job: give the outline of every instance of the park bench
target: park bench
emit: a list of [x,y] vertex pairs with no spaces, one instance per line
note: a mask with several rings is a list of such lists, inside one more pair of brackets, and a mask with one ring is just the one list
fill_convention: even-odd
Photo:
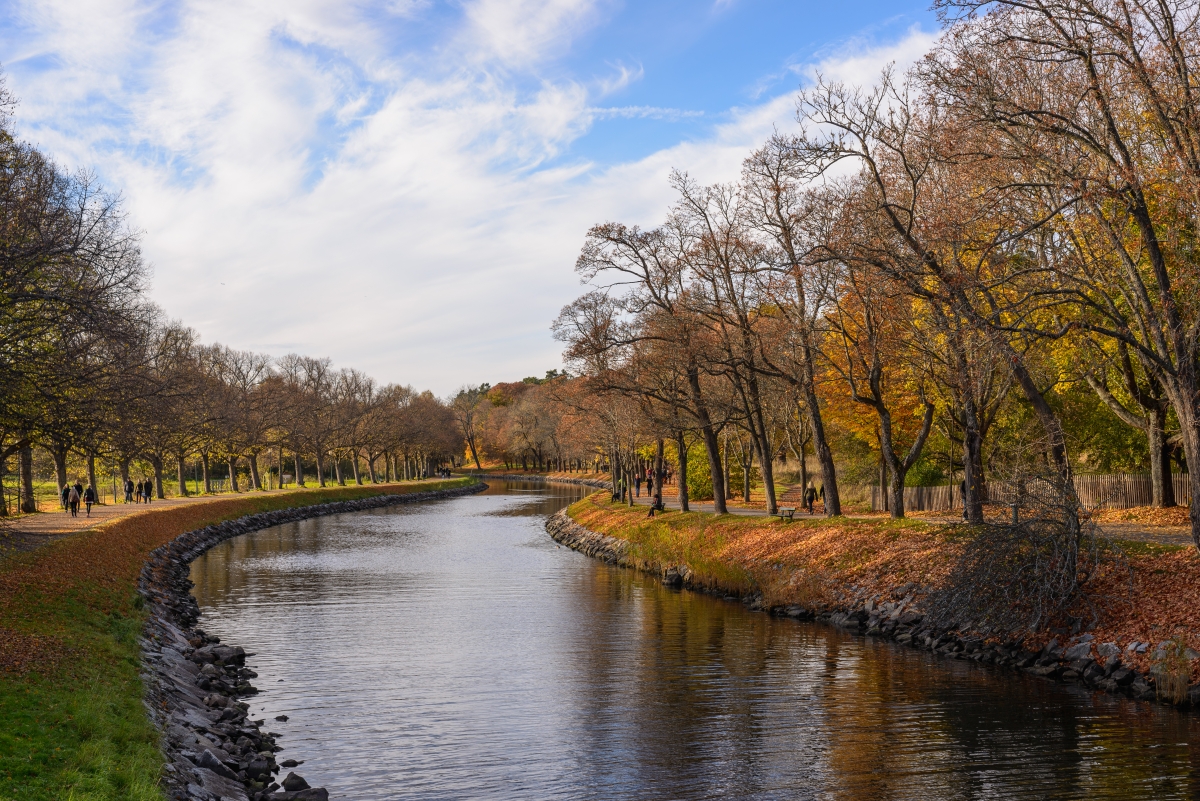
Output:
[[794,519],[794,515],[796,511],[796,507],[780,507],[776,514],[781,520],[791,521]]

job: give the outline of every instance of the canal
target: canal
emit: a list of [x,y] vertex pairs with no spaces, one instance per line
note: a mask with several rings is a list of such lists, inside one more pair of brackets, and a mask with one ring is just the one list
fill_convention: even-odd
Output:
[[249,651],[261,693],[250,699],[252,717],[265,718],[285,749],[278,757],[305,761],[296,771],[338,799],[913,799],[1188,799],[1200,797],[1200,725],[1190,716],[843,633],[828,626],[777,619],[707,595],[665,588],[649,577],[603,564],[556,545],[543,531],[544,518],[586,492],[572,485],[495,481],[486,493],[438,502],[314,519],[255,532],[216,546],[191,566],[205,630]]

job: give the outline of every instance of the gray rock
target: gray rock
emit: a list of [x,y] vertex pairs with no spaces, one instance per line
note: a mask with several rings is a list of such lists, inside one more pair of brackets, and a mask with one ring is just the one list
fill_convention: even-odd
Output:
[[220,776],[236,781],[239,777],[229,768],[209,749],[205,749],[200,755],[196,763],[199,767],[207,769]]
[[293,772],[289,772],[283,781],[282,786],[284,790],[291,791],[310,789],[310,785],[300,776]]
[[1109,642],[1098,645],[1097,652],[1100,658],[1104,660],[1119,656],[1120,652],[1120,649],[1115,642]]
[[1083,642],[1067,648],[1062,657],[1064,659],[1072,662],[1090,657],[1092,647],[1090,642]]

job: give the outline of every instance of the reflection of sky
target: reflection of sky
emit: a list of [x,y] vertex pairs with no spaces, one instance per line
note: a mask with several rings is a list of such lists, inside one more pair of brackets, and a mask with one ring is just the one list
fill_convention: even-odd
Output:
[[562,550],[545,535],[541,517],[579,492],[564,489],[562,499],[532,498],[526,485],[508,497],[503,488],[447,502],[306,521],[237,538],[214,549],[193,567],[204,628],[248,649],[263,693],[251,700],[253,714],[282,735],[283,757],[306,760],[298,772],[342,798],[845,799],[1104,799],[1193,797],[1197,721],[1169,710],[1133,704],[759,613],[708,596],[666,589],[655,580]]
[[[559,362],[547,325],[578,288],[570,269],[587,226],[611,218],[652,225],[668,204],[667,174],[675,166],[710,181],[735,178],[741,159],[775,127],[792,128],[795,91],[819,69],[838,79],[869,82],[888,61],[910,62],[926,48],[937,25],[924,0],[853,0],[841,4],[806,0],[305,0],[96,0],[14,0],[0,5],[0,61],[20,102],[19,130],[68,165],[92,167],[127,200],[134,224],[146,232],[146,253],[157,269],[153,295],[169,314],[232,346],[282,354],[296,349],[362,368],[384,380],[414,381],[444,393],[465,380],[494,382],[546,371]],[[484,342],[455,323],[463,308],[471,309],[478,329],[499,332]],[[415,339],[433,324],[444,330],[446,346],[433,352]],[[337,320],[337,337],[314,320]]]

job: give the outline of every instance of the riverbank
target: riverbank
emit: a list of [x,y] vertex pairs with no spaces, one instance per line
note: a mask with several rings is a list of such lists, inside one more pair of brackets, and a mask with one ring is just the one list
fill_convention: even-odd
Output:
[[792,522],[674,511],[648,520],[644,509],[610,503],[604,494],[594,494],[550,519],[546,528],[557,541],[600,559],[660,575],[663,582],[740,599],[753,608],[799,618],[820,620],[855,631],[936,651],[948,657],[1009,666],[1054,680],[1071,681],[1134,698],[1200,706],[1200,560],[1193,549],[1122,542],[1129,572],[1104,574],[1092,588],[1091,598],[1100,620],[1086,632],[1043,631],[1021,639],[987,637],[965,622],[950,629],[926,624],[922,602],[944,584],[962,551],[962,534],[953,527],[906,520],[821,519]]
[[27,801],[71,799],[158,800],[164,797],[159,785],[164,763],[159,733],[146,714],[139,640],[150,614],[137,587],[141,571],[154,550],[185,534],[253,515],[371,498],[467,487],[473,479],[368,486],[338,487],[275,494],[255,493],[170,508],[151,508],[108,522],[27,553],[8,555],[0,565],[0,799]]
[[513,473],[478,471],[469,471],[468,475],[478,478],[489,478],[498,480],[521,481],[548,481],[592,487],[599,489],[611,490],[611,480],[605,478],[605,474],[582,474],[562,472],[556,473],[521,472]]

